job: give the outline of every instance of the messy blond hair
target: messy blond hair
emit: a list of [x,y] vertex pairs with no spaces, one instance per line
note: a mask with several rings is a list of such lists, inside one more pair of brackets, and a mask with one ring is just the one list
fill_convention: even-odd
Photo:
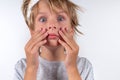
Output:
[[[77,26],[81,26],[79,24],[77,13],[77,10],[81,10],[81,8],[80,7],[69,0],[46,0],[48,4],[48,6],[49,6],[51,10],[56,11],[55,9],[58,8],[64,10],[69,16],[71,21],[71,25],[78,33],[82,34],[82,32],[80,32],[77,28]],[[28,5],[29,6],[31,0],[23,0],[22,8],[22,12],[26,23],[30,29],[34,30],[34,25],[35,17],[37,16],[38,12],[39,5],[38,7],[39,4],[39,1],[33,6],[31,10],[30,16],[31,17],[27,18]]]

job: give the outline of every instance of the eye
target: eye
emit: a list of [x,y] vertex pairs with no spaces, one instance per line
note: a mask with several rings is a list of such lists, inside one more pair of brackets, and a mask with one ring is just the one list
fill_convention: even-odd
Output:
[[63,21],[64,19],[64,17],[60,15],[59,15],[57,19],[59,21]]
[[42,17],[38,20],[41,22],[46,22],[47,20],[47,18],[46,17]]

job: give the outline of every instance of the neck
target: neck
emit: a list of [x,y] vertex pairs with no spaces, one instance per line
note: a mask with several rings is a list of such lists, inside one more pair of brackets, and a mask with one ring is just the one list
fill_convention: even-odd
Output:
[[64,61],[65,58],[64,49],[62,46],[59,46],[56,48],[57,47],[53,48],[54,47],[51,48],[46,46],[42,46],[41,48],[41,52],[40,56],[45,59],[51,61]]

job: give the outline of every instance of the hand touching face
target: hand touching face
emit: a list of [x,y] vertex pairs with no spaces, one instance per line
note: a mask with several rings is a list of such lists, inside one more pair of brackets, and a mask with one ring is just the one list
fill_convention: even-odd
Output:
[[65,48],[67,56],[66,54],[66,58],[64,62],[65,62],[66,67],[72,67],[70,66],[76,67],[77,66],[76,63],[77,58],[79,49],[79,47],[75,41],[73,37],[74,33],[74,30],[69,31],[67,28],[63,28],[63,29],[59,31],[60,36],[64,39],[62,40],[60,39],[58,40],[61,45]]

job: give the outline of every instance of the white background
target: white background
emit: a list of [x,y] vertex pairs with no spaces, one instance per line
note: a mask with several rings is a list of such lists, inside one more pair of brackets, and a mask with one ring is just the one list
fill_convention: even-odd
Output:
[[[84,8],[84,13],[79,14],[80,18],[81,30],[84,34],[84,36],[77,37],[77,41],[80,46],[80,52],[79,56],[83,56],[90,60],[90,61],[93,65],[94,71],[95,80],[120,80],[120,76],[119,78],[120,72],[120,0],[72,0],[76,3]],[[24,21],[21,11],[21,4],[22,0],[0,0],[0,80],[11,80],[13,79],[14,71],[14,66],[17,61],[23,57],[25,57],[24,49],[25,43],[29,40],[30,36],[28,29]]]

